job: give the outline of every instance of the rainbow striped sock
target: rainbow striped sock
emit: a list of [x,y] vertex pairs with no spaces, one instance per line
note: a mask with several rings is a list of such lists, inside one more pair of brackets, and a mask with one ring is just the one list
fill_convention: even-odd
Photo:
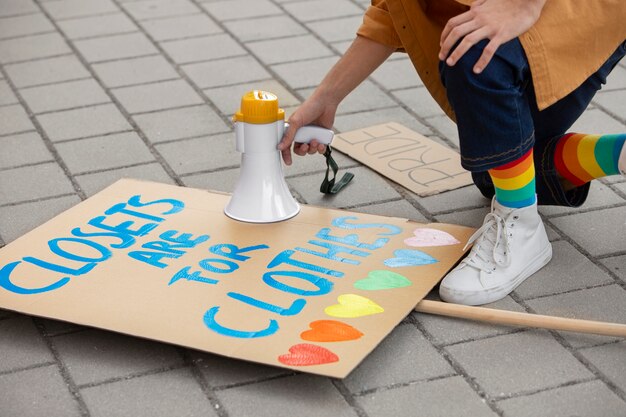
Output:
[[488,171],[495,186],[495,196],[497,201],[502,205],[511,208],[520,208],[529,206],[535,203],[536,199],[535,178],[535,172],[533,156],[533,151],[531,148],[527,153],[518,159],[497,168],[492,169]]
[[618,165],[619,156],[626,139],[626,134],[594,135],[571,133],[565,135],[558,140],[554,157],[555,166],[558,173],[574,185],[579,186],[598,178],[619,174]]

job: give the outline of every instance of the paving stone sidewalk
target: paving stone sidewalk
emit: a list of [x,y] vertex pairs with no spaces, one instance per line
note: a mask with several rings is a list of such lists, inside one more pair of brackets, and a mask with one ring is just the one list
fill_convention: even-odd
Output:
[[[0,247],[124,176],[229,192],[238,176],[239,155],[234,151],[231,118],[244,91],[259,87],[276,93],[288,113],[304,100],[351,42],[368,0],[0,0]],[[143,416],[272,416],[447,416],[564,416],[626,416],[626,342],[618,339],[530,329],[516,329],[412,313],[347,379],[338,380],[289,372],[107,332],[0,310],[0,417]],[[626,180],[618,176],[594,182],[588,204],[578,209],[542,208],[555,254],[551,263],[494,308],[626,323]],[[287,169],[288,182],[303,203],[409,218],[419,222],[436,221],[479,226],[489,204],[472,186],[422,199],[347,157],[337,157],[340,165],[356,173],[356,181],[334,198],[323,197],[315,191],[324,166],[319,158],[307,157]],[[386,63],[343,103],[335,123],[339,133],[393,120],[456,149],[458,142],[455,128],[429,96],[405,56],[398,54]],[[592,133],[626,133],[626,63],[620,64],[573,130]]]

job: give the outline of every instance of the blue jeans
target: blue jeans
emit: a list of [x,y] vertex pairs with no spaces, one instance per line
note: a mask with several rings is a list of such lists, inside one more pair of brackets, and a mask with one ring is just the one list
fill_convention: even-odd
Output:
[[473,47],[452,67],[440,62],[440,73],[442,81],[446,88],[449,101],[455,113],[459,134],[462,167],[472,172],[474,182],[484,196],[491,198],[494,194],[494,188],[488,170],[518,159],[533,147],[535,166],[538,203],[545,205],[579,206],[586,200],[589,190],[589,183],[567,191],[563,188],[553,162],[556,143],[582,114],[613,68],[626,53],[626,42],[619,47],[597,72],[593,74],[579,87],[567,96],[542,111],[538,110],[528,61],[518,38],[500,46],[489,64],[479,76],[471,71],[488,41],[483,41]]

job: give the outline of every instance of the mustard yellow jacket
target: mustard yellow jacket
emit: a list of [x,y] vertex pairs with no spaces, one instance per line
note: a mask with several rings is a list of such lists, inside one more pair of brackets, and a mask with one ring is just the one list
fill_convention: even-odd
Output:
[[[570,93],[599,68],[626,38],[626,0],[548,0],[539,19],[533,27],[519,37],[529,62],[539,109],[544,109]],[[473,0],[372,0],[371,5],[365,12],[363,22],[357,33],[362,36],[406,52],[410,58],[425,86],[446,113],[454,117],[438,74],[438,58],[440,34],[448,19],[466,10]]]

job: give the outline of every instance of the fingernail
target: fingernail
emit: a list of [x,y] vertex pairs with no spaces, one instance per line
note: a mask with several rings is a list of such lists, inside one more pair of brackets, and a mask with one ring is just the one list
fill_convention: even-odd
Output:
[[483,69],[480,67],[475,67],[474,70],[475,73],[477,74],[481,73]]

